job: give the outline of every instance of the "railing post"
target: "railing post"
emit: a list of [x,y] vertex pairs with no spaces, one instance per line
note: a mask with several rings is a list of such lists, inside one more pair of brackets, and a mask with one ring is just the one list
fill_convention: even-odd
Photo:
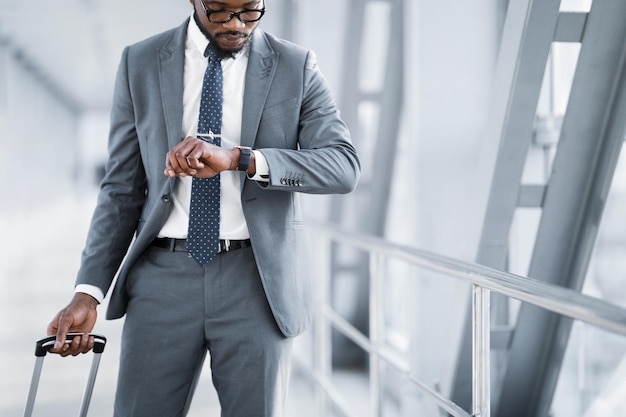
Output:
[[473,283],[472,288],[473,293],[472,300],[472,373],[473,377],[472,386],[472,415],[478,417],[490,417],[490,304],[490,291]]
[[[330,380],[332,375],[332,356],[331,333],[331,326],[326,317],[324,310],[330,303],[331,271],[330,255],[331,251],[331,240],[327,233],[319,232],[316,237],[318,260],[318,277],[315,281],[315,301],[318,311],[315,316],[314,349],[314,362],[315,370],[319,378],[323,380]],[[315,385],[315,402],[318,416],[324,417],[331,416],[330,403],[322,383],[319,383]]]
[[374,417],[382,417],[381,384],[381,366],[382,362],[378,353],[381,349],[384,342],[384,336],[383,332],[384,328],[383,301],[384,292],[382,284],[383,280],[382,276],[384,268],[384,255],[376,252],[370,252],[369,319],[369,338],[374,351],[369,353],[370,404]]

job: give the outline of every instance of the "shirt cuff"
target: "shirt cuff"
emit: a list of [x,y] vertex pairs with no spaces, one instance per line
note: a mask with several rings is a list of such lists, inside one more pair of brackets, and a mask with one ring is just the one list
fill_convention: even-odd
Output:
[[92,285],[86,284],[78,284],[75,288],[75,292],[84,293],[91,296],[95,299],[101,304],[104,299],[104,295],[102,291],[97,287]]
[[261,182],[269,182],[269,166],[267,161],[263,154],[259,151],[253,150],[255,158],[256,171],[254,175],[248,175],[248,179]]

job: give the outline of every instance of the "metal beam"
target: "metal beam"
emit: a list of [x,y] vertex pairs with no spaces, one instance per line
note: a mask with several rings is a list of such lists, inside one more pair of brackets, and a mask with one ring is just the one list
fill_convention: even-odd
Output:
[[[492,117],[486,134],[499,139],[500,143],[477,258],[477,262],[500,270],[506,270],[509,249],[508,240],[510,228],[518,201],[525,160],[533,133],[533,125],[551,43],[556,29],[560,0],[546,0],[539,2],[524,0],[509,3],[496,70]],[[467,410],[471,405],[471,336],[470,315],[468,309],[452,389],[452,400]],[[495,317],[494,324],[501,324]]]
[[554,39],[555,42],[581,42],[585,28],[588,14],[581,12],[564,12],[559,15]]
[[[581,289],[585,278],[606,199],[626,131],[626,83],[624,62],[626,58],[626,26],[622,23],[626,12],[626,2],[610,1],[594,2],[587,21],[577,68],[552,172],[546,193],[541,220],[528,276],[547,282],[577,290]],[[523,416],[547,416],[551,405],[571,327],[571,322],[524,304],[520,310],[504,379],[498,415],[510,417]]]
[[[509,246],[508,239],[514,213],[518,207],[534,207],[542,210],[529,273],[531,277],[578,290],[582,287],[595,241],[598,227],[625,133],[626,107],[626,84],[624,69],[626,29],[620,20],[626,13],[626,3],[613,1],[594,2],[590,13],[559,13],[560,1],[526,2],[511,2],[506,21],[497,78],[494,120],[489,132],[500,135],[501,140],[477,258],[477,262],[506,271]],[[492,352],[500,360],[498,374],[505,369],[501,383],[493,383],[501,391],[493,394],[495,415],[509,417],[548,416],[572,323],[523,303],[519,313],[508,352]],[[520,184],[536,116],[537,103],[552,42],[581,42],[582,46],[549,182],[545,185],[529,186]],[[453,400],[466,408],[469,404],[470,328],[468,318],[458,360]],[[496,315],[493,322],[502,327],[507,323]]]
[[517,205],[518,207],[533,208],[538,208],[543,206],[544,201],[545,197],[546,187],[542,185],[525,185],[520,188]]

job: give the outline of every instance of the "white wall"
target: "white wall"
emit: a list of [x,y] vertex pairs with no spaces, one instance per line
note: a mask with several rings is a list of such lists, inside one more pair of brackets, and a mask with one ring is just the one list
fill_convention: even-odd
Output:
[[[389,227],[403,239],[421,248],[458,258],[473,261],[476,254],[489,190],[497,143],[486,143],[484,132],[488,122],[499,34],[500,1],[495,0],[465,1],[457,0],[407,2],[407,85],[406,122],[407,137],[403,142],[403,159],[397,164],[405,168],[399,170],[397,197],[407,192],[413,193],[414,212],[417,219],[410,237],[399,222]],[[416,295],[415,306],[413,367],[417,377],[427,383],[438,382],[443,393],[447,395],[449,391],[469,295],[469,285],[433,273],[423,272],[414,288]],[[404,218],[391,215],[392,219]]]
[[3,191],[3,197],[0,201],[0,213],[13,212],[39,208],[52,200],[64,198],[76,172],[76,156],[75,149],[78,145],[76,134],[77,111],[72,102],[58,92],[32,65],[29,58],[13,47],[9,40],[5,39],[0,44],[0,155],[0,186]]

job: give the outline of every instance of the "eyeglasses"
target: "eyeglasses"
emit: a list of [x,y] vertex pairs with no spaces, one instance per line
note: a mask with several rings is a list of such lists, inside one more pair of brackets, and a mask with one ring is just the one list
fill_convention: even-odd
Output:
[[214,11],[207,8],[203,0],[200,0],[209,22],[219,24],[223,24],[228,22],[234,18],[232,17],[236,17],[243,23],[247,23],[259,21],[263,16],[265,12],[265,8],[257,9],[245,9],[239,12],[233,12],[225,10]]

